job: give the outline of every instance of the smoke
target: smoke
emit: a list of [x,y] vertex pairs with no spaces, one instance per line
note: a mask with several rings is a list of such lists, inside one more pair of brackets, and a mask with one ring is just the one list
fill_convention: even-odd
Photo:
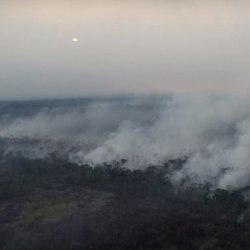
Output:
[[[250,183],[250,102],[247,98],[231,96],[186,95],[175,95],[167,98],[151,98],[131,99],[101,102],[94,102],[83,105],[85,107],[44,109],[33,115],[26,117],[21,117],[0,123],[0,138],[28,138],[34,140],[38,138],[45,143],[43,149],[52,152],[57,147],[59,152],[63,152],[68,159],[77,163],[100,164],[107,162],[119,161],[123,158],[127,159],[125,166],[132,169],[143,168],[152,165],[163,165],[168,159],[189,158],[183,168],[173,174],[174,180],[179,181],[188,176],[195,182],[211,182],[218,187],[227,188],[244,187]],[[39,140],[34,143],[39,145]],[[45,155],[44,151],[41,157]]]
[[152,125],[148,127],[139,127],[130,122],[122,123],[116,131],[109,134],[107,140],[101,145],[86,155],[84,159],[95,164],[107,161],[117,160],[122,157],[128,159],[127,166],[133,168],[144,167],[151,164],[155,165],[162,164],[167,160],[180,158],[188,156],[188,160],[184,168],[175,174],[174,177],[177,181],[190,175],[195,181],[204,182],[211,181],[215,182],[217,186],[225,188],[230,187],[242,187],[248,185],[250,178],[250,101],[245,98],[235,97],[201,96],[174,96],[171,100],[167,101],[165,109],[161,113]]
[[[130,120],[138,126],[145,126],[152,121],[160,108],[156,101],[151,102],[149,99],[124,99],[100,101],[99,99],[89,101],[83,100],[72,104],[70,100],[65,104],[60,103],[55,106],[50,107],[46,101],[38,105],[33,103],[29,103],[17,111],[15,105],[11,106],[5,105],[0,105],[0,148],[5,154],[12,153],[16,154],[18,153],[33,158],[44,158],[45,156],[55,152],[78,163],[87,162],[81,157],[104,143],[112,132],[118,130],[123,121]],[[147,108],[147,114],[143,111]],[[137,115],[142,112],[144,115]],[[33,104],[35,108],[30,108]]]

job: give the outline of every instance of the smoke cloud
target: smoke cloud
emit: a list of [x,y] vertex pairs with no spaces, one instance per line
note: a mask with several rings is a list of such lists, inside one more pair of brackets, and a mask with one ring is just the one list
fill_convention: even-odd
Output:
[[[178,181],[188,176],[194,181],[203,183],[209,181],[214,183],[217,187],[230,188],[243,187],[249,184],[250,176],[250,102],[247,98],[230,96],[186,95],[176,95],[166,98],[145,98],[89,103],[83,107],[69,107],[65,108],[43,109],[36,113],[25,117],[10,118],[5,114],[1,116],[0,136],[4,142],[5,153],[13,150],[14,145],[9,142],[10,138],[17,148],[16,140],[25,138],[37,147],[32,146],[32,151],[36,150],[36,156],[43,156],[57,148],[58,152],[63,152],[70,160],[80,164],[85,163],[94,165],[121,160],[123,158],[127,159],[125,167],[133,169],[146,167],[150,165],[163,165],[167,160],[188,157],[186,163],[182,169],[174,173],[173,178]],[[43,142],[43,150],[41,150],[41,142]],[[35,149],[40,147],[40,151]]]

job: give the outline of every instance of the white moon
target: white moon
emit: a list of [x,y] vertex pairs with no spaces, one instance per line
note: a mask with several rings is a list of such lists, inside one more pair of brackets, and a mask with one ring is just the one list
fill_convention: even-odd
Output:
[[72,41],[74,42],[78,42],[80,40],[77,38],[73,38]]

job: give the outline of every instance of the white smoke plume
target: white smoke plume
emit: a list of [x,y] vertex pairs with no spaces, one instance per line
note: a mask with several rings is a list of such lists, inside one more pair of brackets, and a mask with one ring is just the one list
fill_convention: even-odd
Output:
[[[123,158],[127,159],[126,167],[134,169],[147,167],[149,165],[159,165],[170,159],[175,159],[188,156],[188,160],[184,167],[173,176],[176,181],[191,175],[195,181],[203,182],[210,181],[216,182],[216,186],[226,188],[243,187],[250,184],[250,101],[246,97],[224,96],[184,95],[175,95],[165,99],[150,98],[146,99],[100,103],[93,103],[84,109],[46,110],[41,111],[37,114],[24,118],[20,117],[8,122],[1,123],[0,130],[0,137],[4,138],[9,137],[48,138],[54,141],[62,140],[66,143],[65,151],[69,151],[68,156],[70,160],[81,163],[98,164],[119,160]],[[72,146],[74,150],[68,150]]]
[[166,103],[166,107],[159,117],[151,126],[146,128],[134,126],[132,123],[124,123],[114,132],[109,134],[108,138],[102,145],[85,155],[85,160],[99,163],[106,161],[117,160],[121,157],[128,159],[128,166],[134,168],[142,167],[151,164],[161,164],[168,159],[172,159],[189,156],[188,162],[180,172],[176,173],[175,178],[179,179],[188,175],[195,176],[197,181],[204,182],[216,179],[218,186],[223,188],[230,187],[241,187],[247,185],[250,180],[250,102],[247,98],[233,97],[193,96],[186,97],[184,96],[174,96],[171,100]]

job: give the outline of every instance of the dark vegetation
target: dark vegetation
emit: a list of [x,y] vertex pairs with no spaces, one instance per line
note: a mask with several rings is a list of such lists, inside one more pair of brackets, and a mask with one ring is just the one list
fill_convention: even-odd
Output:
[[243,190],[229,191],[218,189],[213,191],[209,184],[197,184],[187,185],[188,180],[178,185],[174,185],[170,180],[171,171],[175,168],[179,168],[184,162],[180,160],[171,161],[161,167],[153,166],[149,167],[144,170],[130,170],[123,168],[124,160],[111,165],[107,164],[93,168],[87,165],[80,166],[58,159],[52,155],[50,159],[42,160],[31,160],[20,157],[5,156],[0,159],[0,250],[73,250],[84,249],[89,250],[116,249],[127,250],[131,249],[146,250],[152,249],[185,250],[224,250],[237,249],[242,250],[250,248],[250,222],[249,203],[243,199]]

